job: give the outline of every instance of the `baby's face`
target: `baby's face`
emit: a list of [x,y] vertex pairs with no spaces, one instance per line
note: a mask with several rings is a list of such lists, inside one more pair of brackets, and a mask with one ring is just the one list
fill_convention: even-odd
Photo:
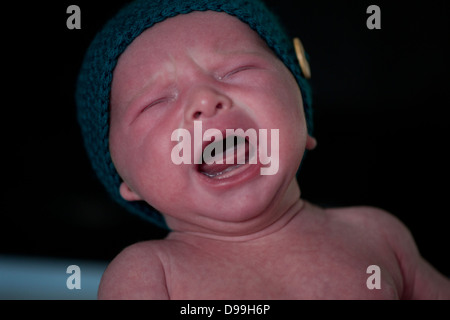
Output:
[[[213,232],[238,232],[273,222],[280,210],[299,197],[295,174],[309,140],[304,117],[301,93],[293,76],[256,33],[239,20],[224,13],[208,12],[195,12],[168,19],[143,32],[122,54],[114,71],[111,96],[110,148],[113,161],[123,180],[120,191],[126,200],[145,200],[165,215],[168,225],[174,230],[199,230]],[[202,134],[208,129],[217,129],[224,133],[226,129],[265,130],[267,134],[267,151],[270,156],[272,139],[276,139],[279,153],[276,174],[262,175],[260,169],[265,166],[256,155],[257,163],[238,166],[214,167],[210,168],[195,163],[207,143],[199,144],[192,142],[192,160],[190,164],[174,164],[172,153],[178,141],[171,141],[178,129],[186,129],[194,140],[194,121],[202,127]],[[265,140],[258,134],[256,154],[265,147],[260,141]],[[275,138],[273,129],[278,129],[279,136]]]

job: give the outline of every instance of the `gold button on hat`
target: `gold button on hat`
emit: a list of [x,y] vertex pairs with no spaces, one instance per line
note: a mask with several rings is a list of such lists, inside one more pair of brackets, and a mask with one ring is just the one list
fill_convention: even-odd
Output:
[[302,72],[306,79],[310,79],[311,77],[311,72],[310,67],[305,54],[304,48],[299,38],[295,37],[293,40],[295,50]]

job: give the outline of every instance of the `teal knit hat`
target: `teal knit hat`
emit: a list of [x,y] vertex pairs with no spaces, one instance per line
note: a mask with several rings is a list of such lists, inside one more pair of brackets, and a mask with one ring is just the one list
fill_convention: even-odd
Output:
[[292,39],[287,34],[274,14],[268,10],[264,4],[257,0],[138,0],[124,7],[115,17],[110,20],[96,36],[88,49],[82,65],[77,85],[76,98],[78,117],[86,149],[94,170],[101,181],[113,199],[130,211],[152,222],[160,227],[168,229],[163,216],[144,201],[137,201],[129,202],[122,198],[119,192],[119,188],[122,181],[113,164],[109,149],[109,112],[110,94],[113,72],[119,58],[129,44],[145,30],[170,17],[195,11],[210,11],[223,12],[236,17],[256,31],[292,73],[296,79],[302,93],[308,132],[312,134],[312,93],[308,82],[302,72],[297,58]]

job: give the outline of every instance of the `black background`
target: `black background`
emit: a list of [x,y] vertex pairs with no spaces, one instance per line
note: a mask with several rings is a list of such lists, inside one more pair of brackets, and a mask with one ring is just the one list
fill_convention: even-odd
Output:
[[[447,47],[449,32],[449,5],[444,1],[311,1],[268,1],[294,35],[300,37],[310,57],[314,94],[316,150],[309,153],[303,165],[300,181],[303,197],[317,204],[334,206],[367,205],[380,207],[399,217],[412,231],[422,255],[443,273],[450,275],[448,187],[449,179],[448,127],[449,53]],[[2,83],[2,167],[4,174],[2,190],[0,254],[9,254],[110,260],[124,247],[138,241],[163,237],[166,233],[129,214],[109,199],[91,169],[83,148],[75,113],[74,96],[75,80],[86,48],[97,30],[125,1],[56,1],[52,3],[36,2],[3,8]],[[81,7],[81,30],[67,30],[66,25],[66,9],[72,3]],[[381,30],[368,30],[366,9],[371,3],[381,7]]]

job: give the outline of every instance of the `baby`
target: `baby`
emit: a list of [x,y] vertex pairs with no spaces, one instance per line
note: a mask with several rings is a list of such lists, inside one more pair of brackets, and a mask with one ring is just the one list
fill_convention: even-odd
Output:
[[[88,52],[81,72],[77,94],[80,121],[88,152],[99,177],[113,197],[132,211],[171,231],[165,239],[137,243],[125,249],[112,262],[103,275],[98,294],[101,299],[423,299],[450,298],[450,281],[422,259],[407,228],[392,215],[376,208],[362,207],[323,209],[302,199],[296,175],[305,151],[314,149],[316,142],[311,133],[311,93],[306,78],[309,72],[302,48],[295,50],[292,41],[286,37],[274,16],[260,2],[235,0],[217,1],[153,1],[134,2],[117,15],[96,38]],[[198,134],[202,141],[189,141],[182,150],[176,147]],[[263,154],[271,155],[271,163],[262,161]],[[262,174],[271,165],[277,169]],[[180,157],[187,161],[174,161],[174,156]],[[256,139],[250,139],[250,132],[256,133]]]

